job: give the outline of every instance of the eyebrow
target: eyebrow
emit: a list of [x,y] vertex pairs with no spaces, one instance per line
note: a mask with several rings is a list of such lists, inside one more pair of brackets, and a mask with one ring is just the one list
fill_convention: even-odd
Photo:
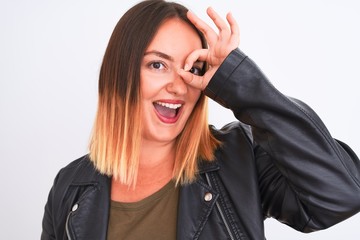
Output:
[[162,52],[156,50],[152,50],[152,51],[145,52],[144,56],[148,55],[153,54],[162,58],[166,59],[170,61],[174,61],[174,58]]

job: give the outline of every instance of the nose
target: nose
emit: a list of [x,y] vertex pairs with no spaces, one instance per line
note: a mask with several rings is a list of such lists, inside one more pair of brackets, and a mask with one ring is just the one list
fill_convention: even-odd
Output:
[[167,91],[175,95],[184,95],[186,94],[188,90],[188,86],[187,85],[178,73],[175,72],[171,75],[173,75],[170,80],[166,87]]

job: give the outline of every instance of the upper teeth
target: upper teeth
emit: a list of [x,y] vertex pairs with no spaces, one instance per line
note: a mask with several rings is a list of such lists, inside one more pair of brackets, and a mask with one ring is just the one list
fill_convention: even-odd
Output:
[[157,102],[155,103],[168,108],[175,109],[179,108],[183,105],[181,104],[174,104],[161,102]]

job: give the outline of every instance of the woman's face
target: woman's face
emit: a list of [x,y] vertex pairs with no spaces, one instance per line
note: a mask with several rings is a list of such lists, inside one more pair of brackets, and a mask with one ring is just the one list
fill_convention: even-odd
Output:
[[[176,138],[183,129],[200,95],[200,90],[193,88],[186,84],[177,72],[179,68],[184,68],[185,61],[187,57],[192,51],[203,48],[200,39],[196,32],[186,23],[179,19],[175,18],[166,21],[161,25],[146,51],[143,58],[141,66],[140,85],[141,97],[142,119],[143,123],[142,135],[143,141],[150,141],[164,144],[173,143]],[[195,74],[200,74],[203,66],[203,62],[196,62],[191,70]]]

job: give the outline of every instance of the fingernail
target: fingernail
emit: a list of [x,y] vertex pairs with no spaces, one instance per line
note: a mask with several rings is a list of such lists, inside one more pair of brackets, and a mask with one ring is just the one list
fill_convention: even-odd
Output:
[[185,64],[184,69],[184,71],[189,71],[190,69],[189,65],[187,64]]

